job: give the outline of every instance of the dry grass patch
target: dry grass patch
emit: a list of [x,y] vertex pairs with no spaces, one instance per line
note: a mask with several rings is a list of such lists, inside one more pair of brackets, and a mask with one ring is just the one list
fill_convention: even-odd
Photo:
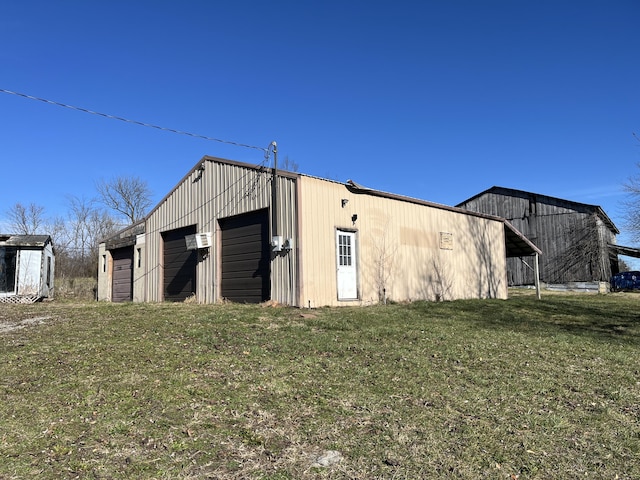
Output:
[[[28,319],[46,318],[45,322],[3,332],[0,367],[0,478],[220,478],[289,479],[320,478],[640,478],[639,296],[623,295],[552,295],[539,302],[530,296],[519,295],[507,301],[467,301],[304,311],[294,309],[236,305],[57,303],[0,306],[0,324],[18,324]],[[343,459],[324,468],[312,464],[326,451],[338,451]]]

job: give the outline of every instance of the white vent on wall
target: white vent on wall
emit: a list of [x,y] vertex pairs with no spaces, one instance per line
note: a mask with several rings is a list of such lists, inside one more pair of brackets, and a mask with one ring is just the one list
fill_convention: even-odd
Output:
[[209,248],[212,244],[212,236],[211,232],[206,232],[204,233],[196,234],[196,241],[198,248]]
[[187,250],[192,250],[208,248],[212,246],[212,232],[204,232],[185,236],[186,246]]

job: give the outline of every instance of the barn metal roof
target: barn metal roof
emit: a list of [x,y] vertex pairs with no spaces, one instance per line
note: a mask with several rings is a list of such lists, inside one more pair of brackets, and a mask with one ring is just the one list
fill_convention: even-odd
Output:
[[614,223],[601,207],[597,205],[583,203],[542,194],[515,189],[497,186],[493,186],[459,203],[457,206],[461,207],[475,199],[489,193],[521,197],[533,196],[537,198],[542,199],[547,203],[561,203],[577,210],[586,209],[597,214],[608,228],[615,234],[619,234],[620,232]]

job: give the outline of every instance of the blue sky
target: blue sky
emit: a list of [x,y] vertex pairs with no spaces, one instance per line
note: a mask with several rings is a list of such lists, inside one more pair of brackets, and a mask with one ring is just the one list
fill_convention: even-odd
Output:
[[[458,0],[426,1],[123,1],[4,1],[0,23],[0,88],[151,124],[263,148],[276,140],[280,157],[296,162],[301,172],[341,181],[352,180],[376,189],[454,205],[496,184],[602,206],[622,231],[623,182],[640,171],[640,143],[632,134],[640,132],[640,2],[635,0],[583,1]],[[8,207],[18,202],[44,205],[48,215],[65,214],[67,196],[94,197],[96,180],[129,174],[147,181],[154,194],[154,203],[163,197],[202,156],[210,155],[258,164],[264,160],[262,151],[170,133],[0,93],[0,154],[4,171],[0,199],[0,225]],[[624,231],[618,243],[626,244]]]

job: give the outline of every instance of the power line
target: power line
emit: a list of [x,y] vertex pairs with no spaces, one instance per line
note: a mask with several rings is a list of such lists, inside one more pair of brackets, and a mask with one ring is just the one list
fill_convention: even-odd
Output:
[[[259,164],[254,166],[250,171],[257,171],[257,175],[252,185],[245,191],[240,190],[215,214],[215,218],[219,216],[221,212],[227,209],[231,203],[237,200],[241,197],[245,197],[250,195],[260,188],[260,178],[264,172],[265,165],[269,160],[275,142],[271,142],[268,147],[264,148],[215,138],[159,126],[99,112],[58,102],[0,88],[0,92],[9,94],[58,106],[82,112],[143,126],[211,141],[262,151],[264,154],[264,160]],[[232,184],[197,207],[197,209],[203,208],[214,201],[228,190],[241,182],[250,174],[249,170]],[[169,227],[178,224],[188,214],[182,215],[163,227]],[[82,250],[82,248],[74,247],[70,247],[69,250]],[[276,181],[273,177],[271,181]]]
[[236,146],[246,148],[259,150],[264,152],[268,152],[268,148],[259,147],[251,145],[224,140],[207,136],[169,128],[112,115],[62,103],[26,94],[0,88],[0,92],[17,96],[69,109],[120,121],[137,125],[192,137]]

